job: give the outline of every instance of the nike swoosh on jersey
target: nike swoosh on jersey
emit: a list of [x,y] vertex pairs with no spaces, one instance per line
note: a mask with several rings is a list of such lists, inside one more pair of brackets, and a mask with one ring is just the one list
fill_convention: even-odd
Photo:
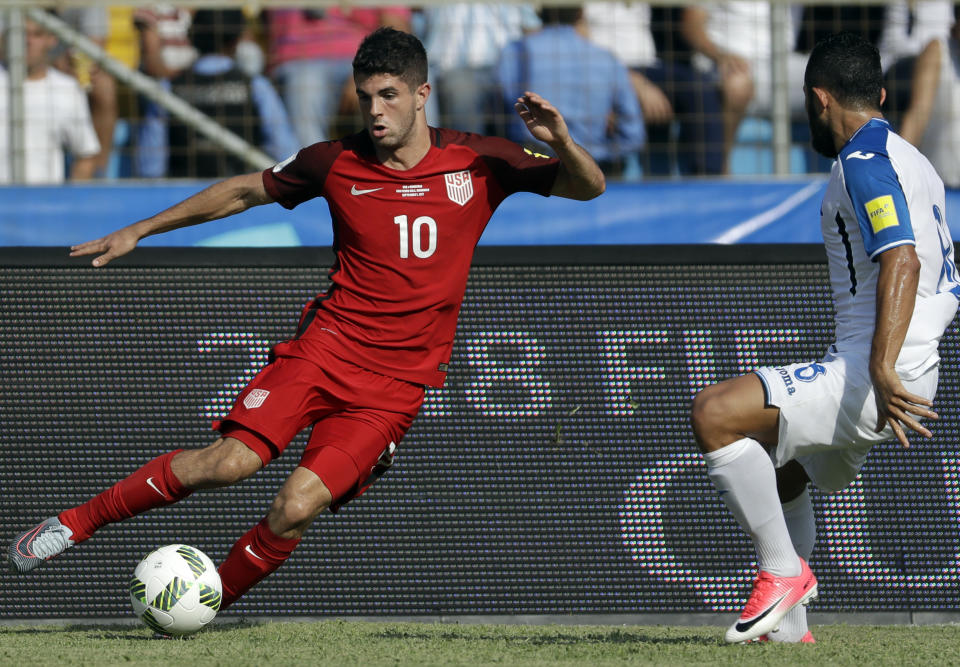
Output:
[[786,596],[782,596],[767,608],[764,612],[746,622],[737,622],[735,627],[738,632],[745,632],[752,628],[755,624],[767,616],[773,609],[777,607]]
[[245,551],[246,551],[255,558],[262,561],[266,560],[254,552],[249,544],[245,546]]
[[358,189],[354,183],[351,188],[351,195],[361,195],[371,193],[383,189],[382,187],[373,188],[367,189]]
[[153,478],[151,475],[145,482],[158,493],[162,497],[166,500],[168,499],[166,495],[153,483]]

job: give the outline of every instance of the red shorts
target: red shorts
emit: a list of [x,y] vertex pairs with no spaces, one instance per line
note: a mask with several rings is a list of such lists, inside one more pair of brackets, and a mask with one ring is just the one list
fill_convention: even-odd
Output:
[[307,426],[313,427],[299,465],[317,474],[334,497],[333,510],[359,495],[392,463],[393,451],[411,425],[425,396],[423,386],[376,373],[329,355],[314,361],[293,357],[279,357],[260,371],[241,393],[228,416],[213,427],[224,436],[238,439],[258,454],[265,465],[281,454],[295,436]]

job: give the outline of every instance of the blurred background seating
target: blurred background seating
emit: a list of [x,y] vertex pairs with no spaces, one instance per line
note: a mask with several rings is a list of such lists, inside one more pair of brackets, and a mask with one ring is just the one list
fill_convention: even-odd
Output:
[[[516,128],[510,103],[526,85],[554,100],[577,127],[578,138],[596,152],[612,181],[824,174],[831,164],[810,151],[801,87],[806,54],[819,37],[841,29],[861,32],[878,45],[886,73],[888,93],[885,111],[896,129],[905,124],[907,138],[930,149],[947,144],[960,121],[944,100],[952,80],[931,75],[937,64],[940,77],[957,72],[956,40],[950,37],[955,5],[941,0],[896,0],[875,4],[787,4],[757,0],[713,0],[701,3],[590,2],[561,9],[581,12],[560,31],[556,21],[544,22],[535,5],[508,3],[427,3],[355,7],[330,3],[313,7],[272,7],[262,11],[240,0],[217,4],[217,21],[243,13],[243,29],[229,58],[247,78],[270,102],[269,123],[282,136],[289,121],[298,147],[358,130],[350,64],[354,50],[363,36],[382,24],[416,32],[424,42],[431,62],[432,95],[427,107],[430,124],[527,140]],[[48,51],[48,63],[75,80],[85,95],[99,147],[92,178],[109,180],[121,178],[221,177],[236,169],[170,171],[171,125],[167,109],[109,74],[67,38]],[[195,66],[198,56],[192,26],[196,12],[213,8],[175,2],[125,6],[92,0],[86,5],[59,9],[58,16],[121,64],[144,73],[166,89]],[[283,151],[258,141],[259,104],[243,106],[250,118],[219,122],[276,159]],[[779,81],[773,62],[782,57],[787,75]],[[787,108],[787,119],[775,115],[778,100]],[[65,150],[64,174],[69,173],[72,150]],[[629,89],[614,82],[625,74]],[[230,28],[207,25],[205,31]]]

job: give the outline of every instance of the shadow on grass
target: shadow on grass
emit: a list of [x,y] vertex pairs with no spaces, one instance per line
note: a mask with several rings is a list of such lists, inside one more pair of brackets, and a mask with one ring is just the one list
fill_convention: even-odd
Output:
[[629,632],[619,631],[578,634],[556,633],[526,636],[512,636],[500,634],[475,634],[468,631],[459,632],[455,630],[437,630],[425,631],[388,629],[375,635],[381,639],[394,639],[445,640],[507,642],[539,646],[551,646],[591,644],[598,645],[621,644],[696,645],[709,646],[718,646],[723,644],[718,637],[706,637],[702,635],[689,635],[668,637],[640,632]]
[[[26,636],[33,635],[53,635],[63,633],[81,633],[89,639],[94,639],[132,641],[190,641],[199,635],[173,636],[165,636],[134,624],[128,625],[101,625],[76,624],[62,625],[52,624],[47,626],[13,627],[0,628],[0,636],[5,634]],[[224,626],[206,627],[201,633],[205,635],[225,633],[248,624],[241,622]]]

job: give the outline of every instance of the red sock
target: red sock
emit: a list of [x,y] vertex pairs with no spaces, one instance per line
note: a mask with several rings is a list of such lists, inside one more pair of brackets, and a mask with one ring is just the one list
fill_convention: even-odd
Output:
[[58,517],[61,522],[73,531],[72,540],[76,543],[86,540],[98,529],[105,525],[126,519],[151,509],[172,504],[191,494],[192,490],[184,487],[171,471],[170,463],[174,456],[182,450],[175,450],[152,460],[129,476],[80,506],[62,512]]
[[218,569],[223,587],[222,610],[230,605],[261,580],[276,570],[291,554],[299,543],[301,538],[283,538],[276,535],[270,530],[266,517],[235,543],[226,559]]

